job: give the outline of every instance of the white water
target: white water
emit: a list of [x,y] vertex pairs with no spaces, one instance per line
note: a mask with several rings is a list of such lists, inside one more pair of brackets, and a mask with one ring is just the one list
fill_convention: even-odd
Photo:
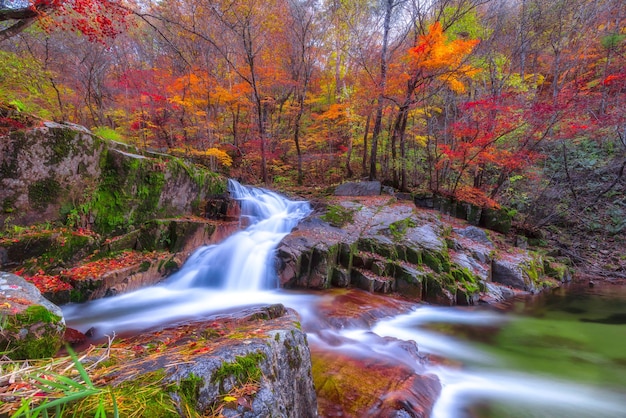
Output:
[[[165,324],[235,311],[245,306],[273,303],[282,303],[297,309],[306,330],[318,320],[323,294],[291,294],[277,290],[276,275],[273,269],[273,250],[280,241],[311,210],[308,203],[287,200],[272,192],[242,186],[230,181],[229,188],[233,197],[240,201],[242,209],[242,224],[249,227],[228,238],[222,244],[199,248],[178,272],[159,285],[114,297],[101,299],[80,305],[72,304],[63,307],[64,315],[69,326],[84,332],[92,327],[99,336],[128,331],[138,331]],[[520,405],[524,414],[516,413],[515,417],[570,418],[626,418],[626,401],[617,394],[581,385],[506,370],[494,361],[487,352],[469,343],[427,330],[428,323],[444,323],[491,326],[509,320],[504,315],[451,308],[418,307],[414,312],[380,321],[371,329],[332,329],[318,326],[314,332],[309,332],[309,342],[327,350],[341,350],[361,357],[386,358],[423,372],[423,368],[398,342],[385,337],[417,342],[420,351],[469,363],[474,366],[458,369],[432,366],[428,371],[439,376],[443,388],[432,414],[432,418],[460,418],[469,416],[466,408],[478,402],[501,401],[508,405]]]
[[506,370],[486,352],[469,343],[456,338],[444,336],[425,329],[426,325],[434,323],[461,324],[480,326],[496,325],[511,319],[501,314],[488,312],[434,307],[422,307],[409,314],[399,316],[378,322],[371,330],[382,337],[391,337],[418,342],[420,351],[470,363],[464,370],[444,367],[434,367],[429,370],[438,376],[442,384],[442,392],[434,407],[430,418],[457,418],[469,416],[466,411],[469,406],[482,402],[501,402],[516,408],[516,412],[506,417],[561,418],[626,418],[626,400],[623,394],[614,393],[608,390],[540,376]]
[[247,228],[234,234],[219,244],[199,248],[187,261],[181,269],[159,285],[112,297],[100,299],[83,304],[70,304],[62,307],[66,321],[71,327],[85,332],[90,328],[98,336],[141,330],[160,325],[229,311],[239,307],[265,303],[273,303],[282,299],[274,290],[278,287],[276,275],[273,266],[273,251],[283,237],[293,229],[299,221],[312,211],[308,202],[288,200],[271,191],[243,186],[230,179],[229,188],[232,197],[241,203],[241,221]]

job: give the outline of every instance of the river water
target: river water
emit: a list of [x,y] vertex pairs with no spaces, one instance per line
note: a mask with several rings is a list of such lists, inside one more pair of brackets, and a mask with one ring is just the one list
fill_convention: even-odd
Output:
[[242,203],[242,222],[247,228],[233,235],[220,244],[199,248],[178,272],[159,285],[122,295],[81,304],[65,305],[63,310],[68,326],[84,332],[91,328],[100,336],[140,331],[168,324],[235,311],[242,307],[272,303],[282,303],[297,310],[301,316],[303,326],[316,350],[337,350],[375,358],[385,357],[405,366],[416,359],[393,348],[385,337],[418,343],[419,351],[439,359],[426,372],[436,374],[442,383],[442,392],[431,414],[432,418],[571,418],[625,418],[626,412],[626,287],[610,286],[556,293],[531,301],[513,301],[507,312],[477,308],[449,308],[415,305],[408,314],[405,309],[391,310],[387,317],[371,325],[361,323],[334,327],[322,318],[327,296],[323,293],[304,292],[295,293],[277,289],[277,279],[273,267],[273,252],[277,244],[312,210],[307,202],[288,200],[270,191],[243,186],[231,181],[229,187],[232,196]]

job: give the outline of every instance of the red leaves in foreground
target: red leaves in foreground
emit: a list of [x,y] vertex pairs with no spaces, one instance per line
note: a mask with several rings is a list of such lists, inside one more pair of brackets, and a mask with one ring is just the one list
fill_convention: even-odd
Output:
[[52,293],[74,289],[71,285],[63,281],[59,275],[47,275],[43,270],[39,270],[34,276],[24,276],[24,279],[32,283],[43,293]]

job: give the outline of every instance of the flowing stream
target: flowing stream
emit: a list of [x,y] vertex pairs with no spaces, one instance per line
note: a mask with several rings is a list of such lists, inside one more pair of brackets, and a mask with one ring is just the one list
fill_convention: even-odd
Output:
[[63,307],[63,313],[69,326],[83,332],[91,329],[96,336],[100,336],[139,331],[163,324],[169,324],[229,311],[245,306],[276,302],[280,297],[276,292],[278,285],[273,265],[273,251],[282,238],[292,230],[300,220],[312,211],[308,202],[288,200],[268,190],[243,186],[229,179],[229,190],[232,197],[241,203],[241,222],[246,228],[232,235],[220,244],[202,247],[195,251],[180,270],[169,277],[159,285],[116,296],[96,300],[83,304],[69,304]]
[[91,328],[100,336],[139,331],[163,325],[235,311],[245,306],[282,302],[298,311],[311,343],[328,351],[338,350],[374,358],[387,357],[398,364],[409,365],[416,360],[384,337],[416,342],[421,352],[431,354],[457,366],[431,366],[427,372],[437,374],[444,388],[430,415],[435,418],[587,418],[626,418],[626,289],[617,287],[607,292],[556,294],[531,305],[521,302],[513,305],[513,312],[504,313],[476,308],[447,308],[418,305],[408,314],[395,314],[376,323],[372,328],[342,327],[334,329],[321,319],[326,294],[317,292],[288,292],[277,288],[277,278],[273,268],[273,252],[278,243],[312,210],[307,202],[288,200],[270,191],[242,186],[230,180],[230,195],[241,203],[243,225],[248,226],[219,244],[200,248],[189,259],[182,268],[159,285],[126,294],[81,304],[70,304],[62,307],[68,326],[84,332]]

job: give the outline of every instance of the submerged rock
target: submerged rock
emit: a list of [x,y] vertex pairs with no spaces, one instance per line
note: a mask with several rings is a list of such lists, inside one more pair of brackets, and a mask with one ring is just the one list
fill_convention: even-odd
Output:
[[[418,369],[423,361],[419,356],[414,343],[389,339],[377,343],[386,346],[389,355],[368,355],[364,353],[356,357],[348,350],[344,352],[340,349],[329,351],[312,344],[313,362],[313,374],[318,393],[320,416],[379,417],[416,417],[427,418],[442,389],[438,377]],[[380,338],[372,335],[371,338]]]
[[45,299],[36,287],[22,278],[10,273],[0,272],[0,352],[4,352],[10,359],[34,359],[50,357],[56,353],[62,345],[65,328],[65,324],[60,308]]

